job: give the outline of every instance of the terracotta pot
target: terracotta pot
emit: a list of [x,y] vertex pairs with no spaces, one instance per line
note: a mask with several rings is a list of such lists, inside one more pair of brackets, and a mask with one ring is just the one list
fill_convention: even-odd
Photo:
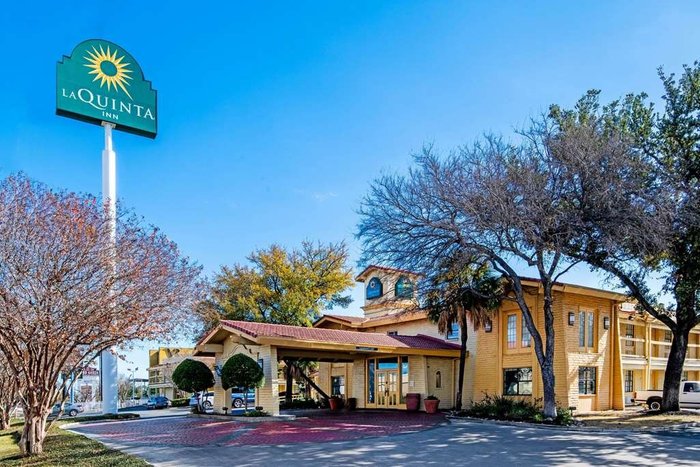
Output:
[[406,405],[407,411],[414,412],[419,410],[420,404],[420,393],[406,393]]
[[329,407],[331,411],[336,411],[340,409],[341,405],[341,400],[337,398],[331,397],[329,400]]
[[424,401],[426,413],[430,414],[434,414],[437,413],[440,401],[441,400],[435,399],[425,399]]

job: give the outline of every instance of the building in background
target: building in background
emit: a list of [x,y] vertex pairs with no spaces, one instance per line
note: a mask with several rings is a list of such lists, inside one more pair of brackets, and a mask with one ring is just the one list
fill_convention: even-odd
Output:
[[176,399],[190,397],[189,393],[179,390],[172,381],[172,374],[176,367],[184,360],[188,358],[201,361],[213,368],[214,359],[206,357],[193,357],[193,348],[181,348],[159,347],[161,348],[149,350],[148,386],[149,388],[148,392],[150,396],[160,395],[171,399]]

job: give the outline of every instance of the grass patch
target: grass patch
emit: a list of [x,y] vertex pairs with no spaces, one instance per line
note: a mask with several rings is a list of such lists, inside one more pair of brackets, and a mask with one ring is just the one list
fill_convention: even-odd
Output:
[[81,421],[136,418],[123,416],[132,414],[119,414],[114,416],[81,417],[76,419],[62,420],[55,423],[48,432],[44,444],[44,451],[43,455],[27,458],[21,457],[17,444],[20,437],[22,426],[21,420],[13,424],[9,430],[0,431],[0,464],[4,466],[66,466],[77,467],[100,466],[114,466],[139,467],[151,465],[138,458],[107,447],[99,442],[77,434],[61,429],[60,425]]
[[578,415],[575,418],[577,422],[584,426],[616,429],[653,428],[667,427],[679,424],[688,423],[700,423],[700,414],[696,413],[683,411],[677,412],[664,413],[642,410],[638,408],[633,408],[622,411],[609,411]]

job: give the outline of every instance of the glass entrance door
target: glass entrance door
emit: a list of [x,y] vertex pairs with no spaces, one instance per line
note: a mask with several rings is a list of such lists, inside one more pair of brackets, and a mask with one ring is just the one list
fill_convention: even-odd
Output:
[[376,370],[377,407],[388,408],[395,408],[398,404],[398,371],[393,369],[389,370]]

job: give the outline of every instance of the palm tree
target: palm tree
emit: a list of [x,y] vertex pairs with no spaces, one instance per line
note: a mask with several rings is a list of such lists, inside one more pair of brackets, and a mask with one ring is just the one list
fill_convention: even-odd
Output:
[[451,331],[455,322],[460,328],[460,355],[458,381],[458,386],[455,399],[455,410],[459,411],[462,407],[462,395],[466,357],[466,351],[468,320],[472,323],[474,329],[478,330],[488,322],[495,311],[500,305],[503,294],[502,280],[494,275],[487,264],[482,264],[466,266],[455,266],[451,264],[440,273],[430,279],[427,291],[424,295],[427,314],[429,319],[438,325],[439,332],[447,336]]

